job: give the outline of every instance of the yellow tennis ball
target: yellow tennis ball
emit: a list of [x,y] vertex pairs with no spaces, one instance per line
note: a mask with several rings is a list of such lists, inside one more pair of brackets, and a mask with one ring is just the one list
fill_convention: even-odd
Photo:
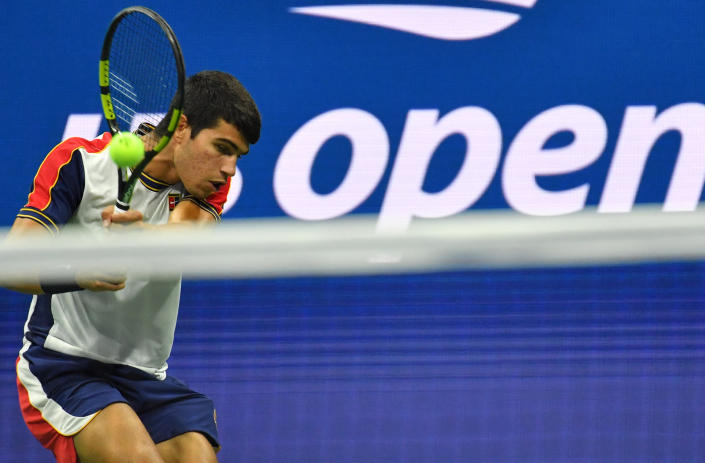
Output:
[[132,167],[139,163],[144,157],[145,151],[143,141],[136,135],[129,132],[120,132],[113,136],[112,140],[109,146],[111,159],[120,167]]

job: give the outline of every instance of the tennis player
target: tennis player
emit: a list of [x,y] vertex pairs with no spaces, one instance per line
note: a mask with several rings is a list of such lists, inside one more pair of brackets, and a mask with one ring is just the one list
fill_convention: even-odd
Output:
[[[41,278],[8,287],[33,295],[24,332],[24,343],[17,361],[17,384],[22,415],[32,434],[62,462],[214,462],[219,448],[213,402],[167,373],[167,361],[172,347],[180,293],[180,279],[131,280],[124,275],[74,274],[67,270],[67,280],[59,283]],[[71,138],[62,142],[47,155],[35,176],[27,204],[20,210],[10,232],[9,238],[35,233],[58,233],[65,224],[99,232],[118,226],[169,226],[173,224],[217,222],[219,218],[238,159],[260,138],[261,116],[248,91],[231,75],[217,71],[204,71],[189,78],[186,82],[184,112],[171,142],[149,163],[135,189],[130,210],[122,214],[113,210],[118,184],[117,168],[109,156],[110,133],[93,140]]]

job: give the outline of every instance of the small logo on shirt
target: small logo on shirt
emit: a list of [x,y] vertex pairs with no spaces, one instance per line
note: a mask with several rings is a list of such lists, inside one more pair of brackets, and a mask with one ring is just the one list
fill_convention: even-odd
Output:
[[171,193],[168,195],[168,199],[169,211],[173,211],[175,207],[178,203],[180,199],[180,194],[176,193]]

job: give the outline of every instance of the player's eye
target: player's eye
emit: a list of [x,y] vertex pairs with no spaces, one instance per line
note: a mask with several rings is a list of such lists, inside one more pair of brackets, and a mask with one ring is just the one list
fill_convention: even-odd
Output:
[[230,151],[229,147],[223,144],[216,144],[216,149],[222,154],[231,154]]

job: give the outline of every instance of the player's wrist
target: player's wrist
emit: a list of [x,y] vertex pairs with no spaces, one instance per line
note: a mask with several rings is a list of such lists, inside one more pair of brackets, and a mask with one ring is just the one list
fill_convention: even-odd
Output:
[[75,271],[69,266],[59,266],[61,267],[51,269],[51,272],[47,271],[40,273],[39,278],[39,285],[44,294],[50,295],[83,290],[84,288],[78,283]]

